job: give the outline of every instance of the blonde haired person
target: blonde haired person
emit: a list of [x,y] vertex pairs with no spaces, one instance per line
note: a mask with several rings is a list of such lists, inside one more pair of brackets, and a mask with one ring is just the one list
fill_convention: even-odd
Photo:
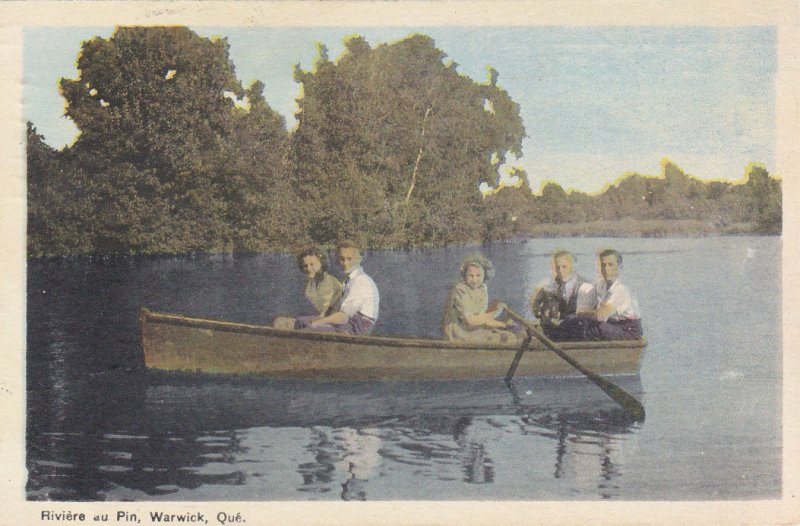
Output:
[[517,327],[513,321],[504,321],[498,318],[502,315],[505,305],[501,303],[495,303],[490,307],[488,301],[488,290],[485,281],[493,276],[493,269],[490,261],[480,254],[472,254],[463,258],[460,267],[460,279],[452,286],[445,305],[442,326],[445,338],[451,341],[458,341],[492,343],[516,343],[521,340],[517,332],[510,330]]
[[534,292],[530,297],[531,309],[537,319],[541,322],[543,330],[547,334],[564,319],[571,315],[586,313],[592,310],[597,302],[597,293],[594,285],[573,271],[575,258],[568,250],[558,250],[551,256],[551,266],[552,276],[542,281],[536,285]]

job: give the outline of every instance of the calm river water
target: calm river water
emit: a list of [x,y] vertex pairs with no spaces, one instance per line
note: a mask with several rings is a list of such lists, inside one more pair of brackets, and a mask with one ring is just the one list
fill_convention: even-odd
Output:
[[[496,244],[480,248],[494,263],[498,275],[488,283],[491,297],[504,299],[521,313],[533,285],[549,273],[548,254],[562,246],[577,253],[577,272],[593,278],[596,248],[612,244],[624,253],[622,279],[637,293],[649,342],[639,376],[615,379],[642,401],[648,413],[645,423],[629,424],[610,400],[585,379],[519,379],[513,391],[501,381],[316,383],[149,373],[143,368],[137,321],[138,307],[252,323],[266,323],[276,314],[298,310],[303,277],[287,255],[55,259],[29,262],[27,333],[27,497],[32,500],[417,500],[766,499],[781,497],[781,342],[780,239],[771,237],[725,237],[698,239],[552,239]],[[378,334],[438,335],[440,311],[462,255],[477,247],[372,253],[363,265],[379,285],[382,297]]]

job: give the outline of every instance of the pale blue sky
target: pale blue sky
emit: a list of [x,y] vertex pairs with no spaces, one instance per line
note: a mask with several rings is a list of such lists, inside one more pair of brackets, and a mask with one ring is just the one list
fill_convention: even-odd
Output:
[[[776,29],[768,27],[673,28],[665,27],[473,27],[227,28],[192,27],[202,36],[227,36],[237,75],[246,86],[256,79],[264,81],[266,100],[292,124],[299,87],[292,79],[293,65],[299,63],[308,70],[316,54],[316,42],[325,43],[333,60],[342,53],[344,36],[363,34],[372,46],[418,32],[429,34],[463,74],[483,83],[489,64],[500,72],[499,83],[518,102],[528,137],[523,142],[523,158],[519,161],[531,174],[535,190],[543,180],[555,180],[566,188],[595,191],[629,171],[658,175],[662,157],[668,157],[689,173],[701,178],[740,179],[748,163],[757,162],[774,171],[775,141],[775,80],[777,64]],[[63,115],[63,100],[56,89],[59,77],[77,77],[75,63],[81,42],[95,35],[109,37],[114,29],[109,27],[37,28],[25,31],[25,115],[52,146],[59,148],[72,141],[77,129]]]

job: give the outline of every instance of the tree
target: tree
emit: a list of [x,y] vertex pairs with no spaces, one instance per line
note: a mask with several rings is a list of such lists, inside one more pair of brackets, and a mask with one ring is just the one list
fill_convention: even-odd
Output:
[[517,234],[530,231],[536,222],[531,211],[534,207],[534,197],[528,185],[521,181],[520,185],[503,186],[493,192],[485,198],[485,203],[483,220],[486,227],[485,239],[489,241],[509,238]]
[[295,79],[303,85],[303,97],[299,100],[298,127],[292,138],[290,157],[297,185],[297,195],[309,205],[304,211],[311,239],[326,243],[344,235],[363,235],[368,242],[387,245],[439,244],[483,238],[482,216],[484,203],[478,187],[481,182],[497,185],[497,164],[492,162],[493,156],[501,162],[509,151],[519,155],[524,132],[517,104],[493,82],[479,83],[458,74],[455,63],[444,63],[445,54],[435,47],[432,38],[416,34],[394,44],[383,44],[372,49],[362,37],[352,37],[345,42],[346,52],[333,64],[323,48],[311,72],[296,69]]
[[[95,252],[166,252],[223,251],[262,248],[274,237],[266,220],[272,206],[284,199],[286,182],[285,159],[288,138],[282,118],[269,108],[262,96],[263,84],[258,83],[245,90],[236,78],[225,39],[212,40],[200,37],[185,27],[118,27],[109,39],[95,38],[84,43],[78,59],[79,77],[61,80],[60,86],[67,103],[66,113],[81,131],[76,143],[64,155],[88,174],[96,208],[90,212],[96,237]],[[249,109],[236,107],[235,101],[249,102]]]
[[241,97],[244,91],[234,75],[234,68],[228,57],[227,40],[211,40],[200,37],[186,27],[119,27],[108,40],[96,37],[83,44],[78,60],[79,77],[75,79],[61,79],[61,91],[67,102],[66,113],[81,131],[75,147],[88,152],[103,149],[108,163],[130,162],[140,168],[154,168],[162,173],[191,167],[200,152],[216,149],[216,145],[228,133],[232,117],[233,101],[224,94],[229,92]]
[[780,181],[771,177],[765,168],[756,164],[752,164],[747,167],[746,175],[747,181],[745,185],[744,195],[748,198],[752,218],[755,222],[759,232],[780,234],[782,227],[782,194]]
[[544,223],[566,223],[572,220],[570,213],[567,194],[559,184],[554,182],[547,182],[542,188],[541,195],[536,200],[536,205]]
[[62,153],[53,149],[44,142],[44,137],[39,134],[33,124],[29,122],[27,128],[26,156],[27,160],[27,222],[28,254],[34,257],[50,255],[75,254],[90,252],[93,242],[93,233],[91,232],[92,194],[90,190],[90,181],[83,170],[69,162]]

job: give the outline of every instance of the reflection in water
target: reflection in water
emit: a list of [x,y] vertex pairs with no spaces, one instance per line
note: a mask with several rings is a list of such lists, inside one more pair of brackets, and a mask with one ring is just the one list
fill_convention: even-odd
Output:
[[459,447],[465,453],[463,462],[464,481],[470,483],[491,483],[494,479],[494,470],[492,461],[487,455],[485,445],[469,435],[469,431],[472,423],[472,419],[467,417],[462,417],[457,421],[454,433],[454,437]]
[[[494,457],[505,454],[507,437],[523,438],[540,449],[543,439],[552,457],[550,477],[571,479],[579,489],[595,483],[597,498],[613,498],[614,479],[622,474],[613,452],[622,445],[616,437],[633,430],[605,396],[580,379],[536,380],[530,395],[519,396],[499,381],[326,383],[258,380],[238,381],[179,375],[147,375],[140,412],[113,421],[116,431],[67,437],[60,433],[41,433],[31,437],[35,450],[47,454],[31,455],[32,482],[28,489],[33,498],[81,500],[118,499],[197,499],[196,491],[206,486],[227,486],[232,499],[278,499],[257,489],[260,485],[286,485],[284,498],[340,498],[346,500],[381,499],[385,476],[403,474],[451,484],[488,485],[520,478],[519,485],[540,467],[543,454],[526,454],[525,441],[515,446],[530,464],[526,471],[515,466],[499,469]],[[587,413],[568,412],[577,398],[595,409]],[[426,498],[422,485],[405,490],[417,498]],[[86,446],[79,449],[69,447],[78,439]],[[317,403],[315,412],[307,408],[324,399],[336,403]]]
[[[340,498],[344,500],[379,500],[384,493],[380,489],[387,475],[437,480],[452,484],[489,485],[497,483],[523,486],[530,475],[541,477],[539,466],[550,457],[550,477],[569,480],[574,491],[605,498],[616,497],[614,480],[624,472],[614,454],[625,443],[619,437],[636,431],[618,408],[591,384],[580,379],[539,379],[528,382],[524,396],[507,389],[501,381],[320,383],[293,381],[209,382],[176,375],[147,387],[147,406],[150,419],[165,422],[184,421],[180,428],[186,431],[186,418],[210,437],[210,429],[239,429],[228,433],[229,441],[221,445],[219,462],[229,462],[228,476],[214,483],[251,485],[256,471],[262,471],[260,476],[280,481],[297,480],[295,498]],[[294,442],[300,446],[293,463],[279,466],[269,461],[270,444],[287,441],[280,429],[297,429]],[[504,442],[520,440],[516,447],[529,466],[499,468],[494,457],[507,454]],[[640,389],[637,377],[628,379],[627,390]],[[591,410],[575,412],[575,399]],[[189,490],[188,481],[172,482],[174,486]],[[416,498],[426,498],[413,487],[406,490]],[[208,456],[183,460],[206,462]],[[538,452],[526,455],[526,444]],[[190,473],[196,477],[205,472],[194,469]],[[317,401],[315,412],[307,410]]]
[[301,464],[297,469],[303,479],[302,486],[298,491],[311,492],[325,492],[329,491],[329,485],[333,479],[332,472],[335,470],[334,465],[335,461],[332,457],[331,447],[332,443],[324,432],[318,429],[312,429],[312,434],[311,443],[305,448],[314,454],[314,461]]
[[[619,486],[613,481],[622,474],[620,452],[625,442],[636,429],[630,416],[620,408],[612,405],[591,411],[576,411],[572,410],[527,412],[521,407],[519,422],[521,434],[542,436],[554,439],[556,443],[553,476],[557,479],[571,480],[575,492],[595,494],[604,499],[610,499],[618,496]],[[519,393],[512,384],[510,388],[514,397],[518,399]]]
[[[314,461],[300,464],[298,470],[303,479],[302,484],[298,491],[323,493],[331,491],[338,482],[342,489],[341,496],[342,500],[366,500],[365,484],[375,472],[381,460],[378,450],[381,444],[380,439],[366,430],[358,430],[350,428],[341,428],[325,429],[314,427],[311,431],[309,443],[306,448],[313,457]],[[334,478],[341,472],[346,479],[342,482]]]
[[[232,471],[207,469],[211,464],[224,465],[238,454],[235,437],[220,435],[204,443],[204,437],[187,437],[158,435],[144,436],[106,434],[101,436],[72,434],[69,438],[56,433],[37,437],[40,450],[46,450],[49,456],[59,458],[58,462],[37,459],[29,464],[31,482],[36,480],[36,485],[29,483],[29,489],[37,499],[72,500],[103,500],[103,494],[122,486],[133,494],[157,496],[173,493],[179,488],[197,488],[206,484],[237,484],[242,482],[242,474]],[[84,448],[69,447],[76,441],[85,444]]]
[[[532,481],[548,478],[565,481],[575,494],[614,499],[624,470],[619,453],[627,437],[638,430],[606,396],[585,379],[521,379],[510,390],[501,380],[331,383],[149,372],[131,376],[125,411],[116,411],[114,399],[96,401],[94,411],[107,415],[104,428],[83,420],[75,408],[61,412],[60,432],[43,431],[31,420],[28,493],[31,499],[76,500],[199,500],[208,488],[227,487],[213,498],[237,500],[304,499],[378,500],[386,498],[387,478],[410,481],[401,498],[471,498],[482,493],[463,492],[464,484],[477,488],[495,485],[506,495],[510,486],[523,499]],[[431,495],[424,480],[448,488],[442,496]],[[635,394],[641,390],[638,377],[627,378],[625,388]],[[86,404],[83,398],[70,403]]]

